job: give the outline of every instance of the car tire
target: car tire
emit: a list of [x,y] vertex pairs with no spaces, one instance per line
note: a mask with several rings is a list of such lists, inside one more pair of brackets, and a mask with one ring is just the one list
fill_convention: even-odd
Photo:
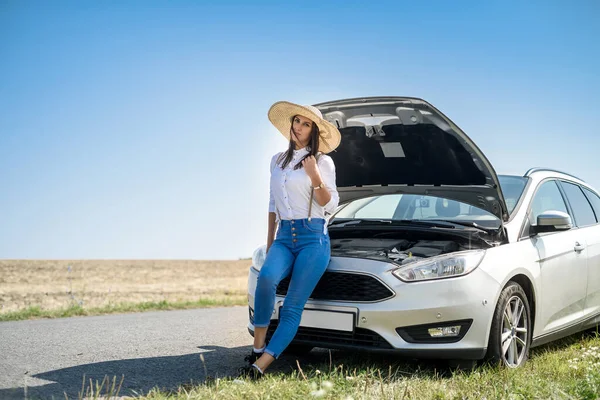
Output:
[[531,341],[531,325],[532,325],[530,308],[526,293],[520,285],[511,281],[507,285],[502,291],[496,306],[492,322],[488,345],[487,357],[491,362],[500,364],[510,368],[516,368],[522,366],[528,358]]
[[308,354],[314,347],[315,346],[305,344],[293,343],[291,343],[283,352],[284,355],[303,356],[308,355]]

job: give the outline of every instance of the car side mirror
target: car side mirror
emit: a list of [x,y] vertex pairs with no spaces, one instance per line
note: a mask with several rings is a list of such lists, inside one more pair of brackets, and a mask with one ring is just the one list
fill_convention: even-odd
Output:
[[537,224],[531,227],[535,234],[545,232],[551,232],[570,230],[573,226],[571,218],[568,214],[564,212],[551,210],[538,215],[537,220]]

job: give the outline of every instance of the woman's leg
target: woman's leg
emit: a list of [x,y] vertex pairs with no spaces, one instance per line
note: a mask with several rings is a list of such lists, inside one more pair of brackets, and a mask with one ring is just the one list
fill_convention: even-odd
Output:
[[282,279],[289,275],[294,261],[294,256],[284,243],[279,240],[274,241],[267,254],[264,264],[260,271],[257,283],[254,302],[254,348],[259,349],[265,346],[266,333],[272,315],[276,293],[277,286]]
[[280,315],[279,325],[263,355],[256,363],[263,371],[280,355],[293,339],[297,332],[303,310],[307,300],[325,271],[330,261],[329,236],[322,236],[300,250],[294,263],[290,285]]

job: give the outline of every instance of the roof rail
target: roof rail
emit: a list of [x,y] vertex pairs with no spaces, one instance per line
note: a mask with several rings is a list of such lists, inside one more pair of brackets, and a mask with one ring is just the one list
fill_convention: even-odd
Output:
[[553,172],[563,174],[579,180],[583,182],[585,182],[581,179],[579,178],[578,177],[566,172],[554,169],[548,168],[539,167],[535,167],[528,170],[523,176],[528,177],[535,172]]

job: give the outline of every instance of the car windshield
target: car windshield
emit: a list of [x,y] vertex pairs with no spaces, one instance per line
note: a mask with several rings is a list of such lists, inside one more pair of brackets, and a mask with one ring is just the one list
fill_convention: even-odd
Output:
[[[431,196],[410,194],[387,194],[354,200],[341,209],[334,215],[334,219],[368,219],[414,221],[419,220],[441,220],[474,223],[484,227],[495,228],[500,226],[500,221],[496,216],[484,210],[468,204],[453,200]],[[526,178],[515,176],[499,176],[500,182],[507,205],[509,214],[513,211],[522,193],[526,183]]]

